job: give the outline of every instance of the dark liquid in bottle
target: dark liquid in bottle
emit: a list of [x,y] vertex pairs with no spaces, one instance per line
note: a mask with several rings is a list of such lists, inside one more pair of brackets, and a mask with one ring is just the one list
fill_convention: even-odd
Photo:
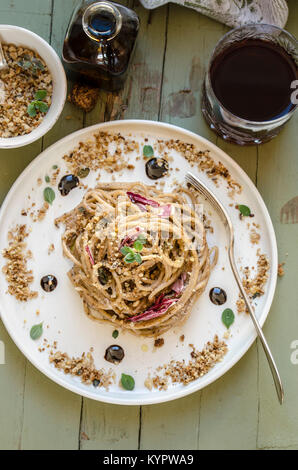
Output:
[[214,60],[211,66],[210,75],[212,87],[217,98],[226,109],[235,115],[246,120],[261,122],[276,119],[288,113],[295,105],[291,103],[291,85],[292,81],[297,79],[297,67],[291,57],[282,47],[267,41],[256,39],[249,39],[237,42],[219,54]]
[[108,36],[112,35],[115,31],[116,26],[116,22],[115,19],[111,13],[107,12],[102,12],[102,13],[94,15],[94,16],[91,21],[91,24],[92,28],[103,36],[104,35]]
[[[139,21],[135,12],[121,5],[114,3],[122,17],[122,24],[119,32],[116,31],[117,27],[115,17],[111,13],[103,11],[94,14],[90,19],[88,30],[97,40],[89,37],[84,30],[83,23],[84,8],[79,9],[68,28],[63,47],[63,60],[70,77],[75,80],[85,81],[109,91],[116,91],[123,87],[129,63],[132,55],[139,26]],[[110,38],[116,33],[115,37]]]

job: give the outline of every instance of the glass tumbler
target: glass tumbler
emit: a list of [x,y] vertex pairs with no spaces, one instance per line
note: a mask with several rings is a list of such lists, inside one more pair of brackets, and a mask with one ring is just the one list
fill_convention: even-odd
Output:
[[[224,139],[242,145],[261,144],[271,139],[277,135],[285,124],[293,115],[298,103],[298,77],[297,73],[298,61],[298,43],[294,36],[286,31],[275,26],[263,24],[251,24],[236,28],[224,35],[214,48],[203,85],[202,94],[202,111],[205,118],[211,129],[213,130]],[[239,48],[246,44],[249,44],[248,40],[254,40],[257,45],[259,40],[270,42],[270,46],[283,53],[292,64],[294,72],[294,79],[289,86],[289,106],[284,109],[283,112],[271,119],[247,119],[232,112],[228,107],[223,105],[214,90],[211,73],[212,65],[230,49]],[[257,74],[259,70],[251,70],[251,74]],[[245,83],[243,83],[243,93],[245,93]],[[273,101],[275,97],[273,93],[271,97]],[[241,87],[241,82],[236,85]]]

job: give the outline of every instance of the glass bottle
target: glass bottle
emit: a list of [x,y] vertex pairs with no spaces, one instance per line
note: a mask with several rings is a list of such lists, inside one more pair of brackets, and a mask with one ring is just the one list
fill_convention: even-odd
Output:
[[89,82],[94,85],[109,91],[116,91],[123,87],[127,71],[134,47],[139,27],[139,20],[137,15],[133,10],[113,2],[84,0],[75,10],[69,24],[64,41],[62,57],[70,78],[77,80]]

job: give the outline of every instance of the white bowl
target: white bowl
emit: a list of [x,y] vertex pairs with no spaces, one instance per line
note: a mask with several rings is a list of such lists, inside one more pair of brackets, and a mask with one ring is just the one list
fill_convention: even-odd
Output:
[[12,25],[0,25],[0,39],[2,43],[11,43],[18,46],[25,46],[37,52],[47,65],[52,76],[53,82],[53,88],[52,101],[49,110],[42,121],[40,125],[28,134],[20,136],[8,138],[0,138],[0,149],[17,148],[32,143],[47,133],[51,129],[58,119],[63,109],[66,97],[67,89],[67,84],[65,72],[60,59],[52,47],[46,41],[36,34],[24,28]]

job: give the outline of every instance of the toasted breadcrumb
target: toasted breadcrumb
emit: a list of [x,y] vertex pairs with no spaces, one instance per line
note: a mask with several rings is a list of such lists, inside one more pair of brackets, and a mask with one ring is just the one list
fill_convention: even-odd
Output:
[[283,266],[285,265],[284,261],[283,263],[279,263],[278,266],[278,276],[280,277],[284,276],[285,272]]
[[259,233],[257,233],[255,229],[252,229],[250,233],[250,240],[252,244],[258,244],[261,237]]
[[220,162],[216,163],[210,155],[210,150],[205,150],[201,151],[196,149],[194,144],[186,143],[179,140],[170,140],[166,141],[158,140],[157,150],[159,154],[163,153],[166,150],[172,149],[181,154],[193,166],[197,165],[200,170],[204,171],[209,178],[213,180],[216,185],[218,185],[219,179],[224,179],[227,183],[228,188],[231,190],[230,196],[232,196],[236,193],[241,193],[242,189],[241,185],[232,178],[227,168]]
[[[47,95],[44,100],[49,107],[51,104],[51,98],[53,89],[52,78],[46,64],[40,56],[34,51],[23,46],[17,46],[13,44],[2,44],[4,54],[8,67],[0,72],[0,80],[4,85],[4,99],[0,104],[0,137],[5,138],[9,138],[28,134],[32,131],[43,121],[45,114],[38,111],[35,116],[30,116],[27,110],[28,106],[35,98],[35,93],[39,90],[47,90]],[[35,67],[34,74],[32,68]]]
[[[162,390],[167,390],[170,381],[173,383],[181,383],[185,385],[205,375],[217,362],[221,361],[223,357],[227,352],[228,348],[224,341],[220,341],[217,335],[215,335],[213,342],[208,342],[202,351],[197,351],[193,345],[189,345],[192,350],[190,354],[191,358],[187,364],[185,360],[179,361],[172,360],[167,364],[158,368],[152,380],[153,387]],[[151,380],[149,376],[147,380]]]
[[48,255],[50,255],[55,249],[55,247],[53,243],[51,243],[48,249]]
[[26,225],[18,225],[8,233],[9,247],[3,250],[3,257],[8,260],[4,267],[2,269],[8,283],[8,293],[16,298],[16,299],[24,302],[38,296],[38,292],[31,291],[29,285],[33,282],[34,278],[31,270],[28,270],[27,265],[27,260],[33,257],[30,250],[27,250],[27,245],[25,241],[29,234],[26,228]]
[[162,338],[157,338],[156,340],[155,338],[154,346],[157,347],[162,347],[164,344],[164,339]]
[[[41,208],[36,211],[33,210],[30,214],[30,216],[33,222],[40,221],[41,221],[44,219],[49,208],[50,207],[48,202],[44,201],[43,206],[42,204]],[[35,204],[32,204],[32,206],[35,206]]]
[[96,387],[103,387],[107,390],[112,383],[115,383],[115,373],[111,369],[107,372],[103,369],[96,369],[94,363],[94,359],[91,353],[89,351],[87,354],[83,353],[81,357],[73,358],[75,357],[70,358],[67,353],[63,353],[59,351],[54,352],[52,349],[50,352],[49,359],[50,363],[53,363],[56,368],[74,376],[80,376],[82,382],[86,384],[92,384]]
[[149,376],[145,379],[144,383],[145,387],[150,391],[152,390],[153,386],[153,382],[150,376]]
[[[250,268],[246,267],[243,269],[244,275],[242,282],[246,292],[251,300],[264,294],[264,287],[267,281],[268,277],[268,273],[270,266],[267,256],[263,254],[260,254],[259,249],[257,253],[258,258],[257,265],[257,271],[256,275],[252,278],[250,278]],[[238,313],[247,312],[244,300],[239,293],[239,297],[236,303],[237,307]]]
[[139,151],[139,144],[133,140],[128,138],[125,138],[119,134],[111,134],[104,132],[98,132],[94,134],[93,138],[83,142],[80,142],[75,149],[63,157],[72,173],[76,174],[82,168],[88,167],[91,170],[105,169],[107,172],[111,173],[118,172],[125,169],[134,170],[134,165],[128,162],[127,155],[135,150]]
[[95,106],[99,96],[99,88],[94,87],[84,84],[75,83],[68,97],[68,101],[81,109],[86,112],[90,112]]

